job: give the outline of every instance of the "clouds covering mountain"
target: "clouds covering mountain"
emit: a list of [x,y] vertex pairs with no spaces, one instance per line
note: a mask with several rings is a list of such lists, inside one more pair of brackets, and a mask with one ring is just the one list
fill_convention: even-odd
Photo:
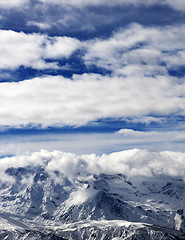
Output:
[[137,176],[141,176],[152,177],[156,175],[168,175],[172,177],[179,177],[184,178],[185,172],[184,161],[185,157],[185,153],[171,152],[152,152],[145,150],[134,149],[120,152],[114,153],[108,155],[104,154],[101,156],[96,156],[95,154],[78,156],[72,153],[66,153],[58,151],[49,152],[45,150],[41,150],[41,152],[32,153],[27,155],[14,156],[10,157],[2,157],[0,162],[1,168],[1,179],[3,182],[3,174],[7,175],[6,170],[11,167],[16,168],[32,167],[39,166],[43,167],[46,171],[51,172],[59,171],[60,173],[65,175],[69,177],[86,176],[90,174],[123,174],[128,177]]
[[14,232],[19,236],[35,237],[42,236],[52,240],[52,234],[61,239],[86,239],[93,235],[93,239],[105,239],[106,235],[111,237],[109,239],[139,236],[137,239],[144,237],[148,237],[148,239],[165,239],[164,235],[170,239],[174,239],[178,236],[181,237],[185,227],[184,216],[184,191],[185,187],[184,180],[184,153],[165,152],[157,153],[134,149],[134,150],[119,152],[101,156],[91,155],[87,155],[77,156],[71,153],[41,151],[26,156],[8,157],[1,158],[1,185],[0,189],[1,193],[0,216],[1,220],[0,229],[1,236],[10,236]]

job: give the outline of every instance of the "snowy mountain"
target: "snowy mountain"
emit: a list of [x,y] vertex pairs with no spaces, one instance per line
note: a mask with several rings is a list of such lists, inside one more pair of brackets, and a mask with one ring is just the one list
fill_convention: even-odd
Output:
[[42,151],[38,153],[34,153],[23,156],[3,157],[0,160],[0,166],[1,172],[0,179],[1,183],[0,188],[0,239],[71,239],[78,240],[95,239],[99,240],[108,239],[158,239],[185,239],[185,184],[184,180],[185,172],[185,154],[181,153],[164,152],[158,153],[136,149],[102,156],[90,155],[77,156],[73,154],[56,151],[52,152]]

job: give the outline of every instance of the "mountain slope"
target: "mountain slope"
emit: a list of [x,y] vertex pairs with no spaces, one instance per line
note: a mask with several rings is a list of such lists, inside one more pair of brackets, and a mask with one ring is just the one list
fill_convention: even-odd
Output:
[[[92,155],[77,156],[73,154],[57,152],[50,153],[46,151],[25,156],[1,158],[2,169],[0,191],[0,239],[98,239],[185,239],[185,184],[183,176],[183,168],[179,169],[179,154],[169,153],[154,153],[141,150],[132,150],[99,157]],[[170,164],[164,170],[160,167],[161,161],[175,162],[173,174],[169,171]],[[185,159],[181,154],[181,162]],[[115,165],[119,158],[119,166]],[[137,165],[137,170],[132,174]],[[178,172],[175,176],[174,171]],[[128,165],[132,166],[128,169]],[[141,171],[143,167],[145,171]]]

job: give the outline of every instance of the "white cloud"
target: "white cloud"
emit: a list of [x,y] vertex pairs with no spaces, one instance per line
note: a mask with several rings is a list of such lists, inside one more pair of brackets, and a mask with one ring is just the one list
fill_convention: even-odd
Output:
[[53,37],[49,39],[46,44],[45,55],[46,58],[50,58],[55,59],[63,57],[68,57],[77,49],[81,47],[81,43],[76,39],[67,37]]
[[184,0],[175,0],[177,1],[169,0],[163,0],[165,1],[157,0],[128,0],[118,0],[112,1],[108,0],[90,0],[86,1],[82,0],[62,0],[64,1],[58,0],[41,0],[39,1],[45,4],[57,4],[67,6],[79,7],[80,8],[88,6],[96,6],[107,5],[105,6],[126,5],[133,4],[138,6],[139,5],[144,5],[149,6],[158,4],[161,5],[168,5],[173,8],[181,11],[185,10],[185,5]]
[[185,25],[181,25],[177,27],[144,27],[138,24],[132,24],[126,29],[120,30],[108,39],[98,39],[87,42],[87,52],[84,58],[85,62],[89,65],[94,64],[109,70],[113,70],[114,74],[120,75],[119,74],[127,76],[144,76],[167,75],[167,68],[182,66],[185,63],[184,50]]
[[[49,76],[27,80],[17,83],[1,83],[0,96],[2,105],[0,109],[0,125],[11,125],[15,126],[30,124],[41,124],[45,126],[52,125],[82,125],[95,120],[103,118],[132,118],[145,115],[163,115],[174,114],[185,115],[185,86],[182,80],[180,83],[178,78],[169,76],[167,71],[172,65],[177,67],[185,61],[184,54],[184,48],[185,26],[181,25],[177,27],[146,28],[134,23],[125,30],[121,30],[113,34],[113,36],[105,40],[99,39],[83,42],[81,42],[74,38],[64,37],[48,37],[47,35],[18,33],[13,31],[0,31],[0,68],[16,68],[22,65],[29,67],[40,69],[51,68],[58,68],[57,59],[64,57],[68,57],[77,49],[86,49],[84,60],[86,64],[94,64],[112,71],[112,74],[108,76],[103,76],[99,74],[91,74],[75,75],[70,79],[65,78],[58,76],[55,77]],[[55,62],[45,62],[47,58],[55,60]],[[165,62],[167,66],[160,66]]]
[[29,26],[36,26],[40,29],[42,30],[46,30],[52,27],[51,26],[49,23],[48,23],[32,21],[30,21],[26,24]]
[[137,116],[137,117],[126,119],[128,118],[124,119],[124,120],[128,122],[137,123],[145,123],[147,125],[153,122],[160,123],[164,123],[166,121],[165,117],[161,117],[145,116]]
[[155,132],[149,132],[135,131],[131,129],[121,129],[116,133],[122,134],[126,136],[133,136],[133,135],[137,137],[137,136],[141,137],[146,136],[150,135],[148,136],[155,134]]
[[[0,180],[3,181],[13,181],[13,177],[11,177],[5,174],[6,170],[9,168],[13,167],[17,168],[19,167],[36,166],[40,166],[44,165],[44,163],[47,157],[47,154],[50,154],[46,151],[42,150],[43,151],[39,152],[29,155],[25,155],[10,157],[5,157],[0,159],[0,176],[1,174]],[[42,155],[43,154],[45,155]]]
[[47,133],[47,137],[42,133],[34,135],[35,134],[27,135],[10,135],[8,136],[1,134],[0,145],[1,153],[0,151],[1,156],[10,155],[17,155],[24,154],[29,151],[30,152],[34,152],[38,151],[43,148],[49,151],[58,150],[66,152],[72,152],[78,155],[95,153],[98,154],[109,153],[113,151],[127,150],[128,149],[137,148],[158,151],[162,151],[166,150],[171,151],[184,151],[185,133],[184,128],[176,128],[177,129],[169,130],[163,128],[158,131],[149,131],[145,132],[139,131],[135,131],[131,129],[125,129],[118,132],[106,133],[75,133],[71,134],[56,133],[58,134]]
[[165,3],[166,4],[167,4],[173,8],[177,10],[184,11],[185,9],[185,4],[184,0],[175,0],[177,1],[170,0],[166,0]]
[[30,0],[7,0],[9,1],[5,0],[1,0],[0,3],[0,7],[3,8],[10,8],[24,6],[28,4]]
[[151,145],[152,143],[153,142],[174,141],[185,140],[185,133],[183,130],[182,132],[178,131],[136,131],[132,129],[121,129],[116,133],[121,135],[126,138],[127,138],[128,142],[132,141],[136,143],[150,142]]
[[183,129],[179,130],[167,131],[136,131],[132,129],[121,129],[115,133],[120,134],[128,138],[128,137],[135,138],[140,138],[145,141],[146,141],[146,139],[150,142],[154,141],[155,142],[158,138],[158,141],[163,140],[176,141],[185,141],[185,133]]
[[54,68],[58,68],[58,64],[55,62],[46,62],[45,60],[48,58],[54,59],[57,58],[68,57],[78,48],[80,44],[78,40],[66,37],[48,37],[47,35],[33,34],[26,34],[22,32],[17,32],[9,30],[0,30],[0,49],[1,53],[0,60],[0,69],[12,69],[17,68],[22,65],[26,67],[30,67],[38,69]]
[[86,201],[88,199],[92,197],[97,194],[97,190],[93,189],[87,188],[87,186],[84,186],[78,189],[78,190],[71,193],[68,200],[65,203],[68,207],[74,205],[79,205]]
[[[183,11],[185,10],[185,5],[184,0],[175,0],[177,1],[169,0],[162,0],[164,1],[158,0],[128,0],[117,0],[113,1],[101,0],[87,0],[89,1],[81,0],[39,0],[38,2],[42,3],[46,5],[51,5],[56,4],[66,8],[67,7],[83,8],[89,6],[100,6],[104,5],[109,6],[116,6],[133,4],[137,6],[143,6],[143,5],[148,6],[157,5],[155,4],[163,5],[167,5],[176,10]],[[0,7],[3,8],[23,7],[27,7],[29,3],[32,3],[31,0],[1,0],[0,3]]]
[[[38,69],[53,68],[58,68],[57,58],[68,57],[77,49],[86,50],[86,52],[83,59],[87,65],[96,65],[112,71],[118,75],[133,76],[137,75],[144,76],[163,75],[167,75],[167,68],[168,68],[185,64],[184,49],[185,26],[183,25],[176,27],[147,28],[137,24],[132,24],[126,29],[122,29],[115,33],[109,38],[104,40],[98,39],[82,42],[74,38],[66,37],[48,37],[47,35],[18,33],[18,32],[3,30],[0,31],[0,49],[1,53],[0,60],[0,69],[17,68],[22,65],[26,67],[30,67]],[[32,22],[31,24],[36,24],[42,28],[49,27],[49,24],[44,24]],[[48,58],[57,60],[55,62],[45,62]]]
[[[40,152],[34,153],[24,156],[18,156],[1,159],[0,165],[1,167],[1,172],[4,173],[8,167],[22,167],[40,165],[47,171],[50,172],[51,177],[54,177],[53,171],[58,171],[70,179],[83,178],[89,178],[91,174],[98,174],[102,173],[109,174],[124,174],[129,177],[130,176],[146,176],[150,177],[162,174],[172,176],[176,176],[180,177],[185,178],[185,168],[184,164],[185,158],[185,153],[175,152],[153,152],[144,150],[135,149],[131,150],[123,151],[113,153],[108,155],[104,154],[101,156],[96,156],[95,154],[78,156],[74,154],[70,153],[66,153],[58,151],[48,152],[43,150]],[[74,193],[71,197],[71,202],[75,201],[74,197],[77,197],[76,201],[80,203],[90,195],[94,193],[93,192],[85,190],[79,187],[78,191]],[[3,179],[0,180],[4,180],[5,175],[3,175]],[[5,179],[6,181],[9,179]]]
[[31,80],[27,80],[17,83],[1,83],[0,93],[0,97],[2,105],[0,109],[0,125],[25,125],[30,123],[37,124],[41,124],[44,126],[53,125],[57,126],[66,125],[82,125],[101,118],[130,117],[141,115],[148,115],[152,114],[163,115],[174,114],[185,115],[184,107],[185,101],[185,89],[183,83],[179,84],[176,78],[160,76],[155,77],[135,78],[113,77],[103,76],[96,74],[84,74],[82,75],[74,75],[72,80],[58,76],[54,77],[50,76],[46,76],[41,78],[35,78]]

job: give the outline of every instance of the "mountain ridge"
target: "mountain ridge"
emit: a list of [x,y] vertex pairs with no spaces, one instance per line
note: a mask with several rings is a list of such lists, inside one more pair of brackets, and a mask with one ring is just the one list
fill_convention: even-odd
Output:
[[[165,160],[163,154],[161,159],[160,154],[152,153],[141,150],[134,150],[132,151],[116,153],[110,155],[104,155],[100,157],[93,155],[87,155],[79,156],[69,153],[63,153],[58,151],[53,153],[43,151],[26,156],[12,157],[0,160],[6,162],[6,167],[4,163],[4,171],[0,178],[0,216],[1,220],[0,229],[0,238],[4,240],[7,239],[72,239],[80,240],[91,239],[100,240],[109,239],[185,239],[185,185],[182,169],[179,175],[167,174],[168,170],[157,172],[158,166],[154,167],[153,161],[157,162],[156,158],[158,157],[158,163]],[[140,169],[138,169],[138,174],[130,174],[140,160],[146,172],[141,173]],[[172,157],[170,152],[167,158],[171,157],[170,161],[175,161],[178,167],[177,155]],[[146,163],[152,164],[151,174],[146,174],[150,169],[146,169]],[[119,157],[120,166],[114,166]],[[114,167],[111,174],[109,165]],[[105,162],[100,169],[100,164],[103,160]],[[129,171],[127,164],[132,166]],[[182,163],[185,158],[181,158]],[[151,161],[146,159],[150,157]],[[120,167],[120,170],[114,171]],[[124,168],[128,169],[127,173]]]

